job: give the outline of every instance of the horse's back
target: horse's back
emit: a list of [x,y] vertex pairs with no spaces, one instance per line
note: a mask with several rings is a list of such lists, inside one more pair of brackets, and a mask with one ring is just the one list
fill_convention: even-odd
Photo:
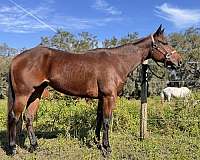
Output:
[[164,88],[162,92],[166,95],[171,94],[173,92],[173,88],[171,87],[168,87]]

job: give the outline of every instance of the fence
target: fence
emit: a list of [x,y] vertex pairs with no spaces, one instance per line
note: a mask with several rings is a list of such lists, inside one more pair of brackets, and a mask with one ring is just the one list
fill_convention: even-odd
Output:
[[[145,139],[148,135],[147,128],[147,124],[152,121],[167,121],[161,117],[159,118],[150,118],[146,117],[148,116],[147,110],[148,111],[147,107],[148,105],[147,101],[148,85],[147,76],[148,62],[146,62],[142,64],[141,77],[141,101],[140,126],[140,138],[141,140]],[[174,102],[179,103],[184,103],[181,105],[189,105],[189,107],[193,107],[198,106],[198,105],[200,102],[200,98],[196,97],[199,99],[190,99],[190,100],[186,102],[185,100],[178,99],[174,100]],[[176,81],[167,81],[159,80],[159,82],[151,82],[151,85],[156,86],[157,86],[158,83],[162,84],[162,88],[164,88],[166,87],[166,83],[180,83],[184,84],[185,82],[184,80]],[[187,122],[189,122],[200,123],[200,118],[196,119],[187,119],[181,118],[183,119],[179,119],[175,118],[177,119],[168,119],[168,121]],[[190,64],[199,64],[199,62],[187,62]],[[198,92],[199,88],[192,88],[193,91]],[[160,100],[155,100],[159,103],[162,101]],[[195,80],[189,80],[195,82],[197,81]],[[177,105],[176,103],[175,105]]]

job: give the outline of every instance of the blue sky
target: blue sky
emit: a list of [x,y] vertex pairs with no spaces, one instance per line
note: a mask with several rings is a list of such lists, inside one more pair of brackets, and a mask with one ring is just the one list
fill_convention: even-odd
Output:
[[200,27],[200,0],[194,0],[150,0],[75,0],[71,1],[61,0],[36,0],[32,1],[22,0],[0,0],[0,43],[6,42],[10,47],[20,48],[24,47],[28,48],[33,47],[39,44],[42,36],[51,36],[55,34],[56,29],[61,28],[64,30],[69,31],[75,34],[85,31],[87,31],[97,36],[98,40],[101,41],[106,38],[110,38],[113,36],[121,37],[125,35],[129,32],[138,32],[141,37],[149,34],[156,30],[156,29],[161,23],[166,29],[167,33],[184,31],[188,27],[193,26]]

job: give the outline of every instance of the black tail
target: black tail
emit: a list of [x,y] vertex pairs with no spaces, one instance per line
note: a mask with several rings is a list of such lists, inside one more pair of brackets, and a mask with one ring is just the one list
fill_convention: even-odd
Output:
[[12,84],[11,71],[9,71],[8,80],[8,112],[11,111],[13,105],[14,99],[14,93]]
[[[9,70],[8,81],[8,95],[7,110],[8,117],[9,119],[9,113],[11,113],[13,108],[14,100],[14,93],[12,84],[11,69]],[[7,121],[7,127],[9,127],[8,124],[9,124],[9,120],[8,118]]]

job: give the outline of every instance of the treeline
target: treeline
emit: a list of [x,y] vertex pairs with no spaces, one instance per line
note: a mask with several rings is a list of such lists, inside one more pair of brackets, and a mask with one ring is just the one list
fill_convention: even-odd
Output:
[[[184,62],[183,66],[177,71],[167,70],[163,67],[159,67],[155,62],[151,61],[148,63],[152,71],[151,73],[149,70],[149,92],[152,94],[159,94],[160,90],[167,85],[167,82],[168,81],[185,81],[183,82],[173,82],[168,83],[168,85],[173,86],[188,86],[192,88],[200,88],[200,82],[199,78],[200,74],[200,64],[196,62],[200,62],[200,29],[192,27],[183,32],[177,33],[172,33],[167,36],[168,42],[182,54]],[[83,32],[76,35],[66,31],[62,30],[58,30],[56,34],[51,37],[46,36],[41,38],[41,45],[62,50],[66,51],[70,51],[78,54],[87,50],[98,48],[96,47],[110,48],[122,45],[128,43],[134,42],[139,36],[137,32],[130,33],[120,38],[114,36],[99,43],[98,37],[94,35],[87,32]],[[4,43],[0,45],[0,96],[5,95],[7,75],[9,63],[12,56],[19,52],[18,50],[10,47]],[[123,90],[122,95],[128,98],[135,97],[139,97],[140,89],[140,66],[137,70],[130,74],[125,85]],[[161,82],[152,72],[159,76],[164,75],[164,77]],[[152,84],[156,82],[159,84]]]
[[1,43],[0,46],[0,99],[5,98],[7,90],[7,75],[10,62],[12,56],[16,55],[18,51],[17,49],[10,47],[5,43]]
[[116,38],[114,35],[113,37],[109,39],[105,39],[100,45],[100,43],[97,38],[98,37],[94,35],[87,32],[83,32],[78,34],[79,35],[75,35],[69,32],[61,30],[58,30],[58,31],[54,36],[50,37],[42,37],[41,40],[41,45],[66,51],[70,51],[76,53],[77,53],[93,49],[97,48],[100,46],[102,46],[104,48],[110,48],[122,45],[133,41],[138,38],[138,34],[136,32],[130,33],[129,33],[125,36],[121,38]]
[[17,49],[10,47],[5,43],[0,43],[0,56],[7,57],[13,56],[14,55],[18,53],[19,51]]

